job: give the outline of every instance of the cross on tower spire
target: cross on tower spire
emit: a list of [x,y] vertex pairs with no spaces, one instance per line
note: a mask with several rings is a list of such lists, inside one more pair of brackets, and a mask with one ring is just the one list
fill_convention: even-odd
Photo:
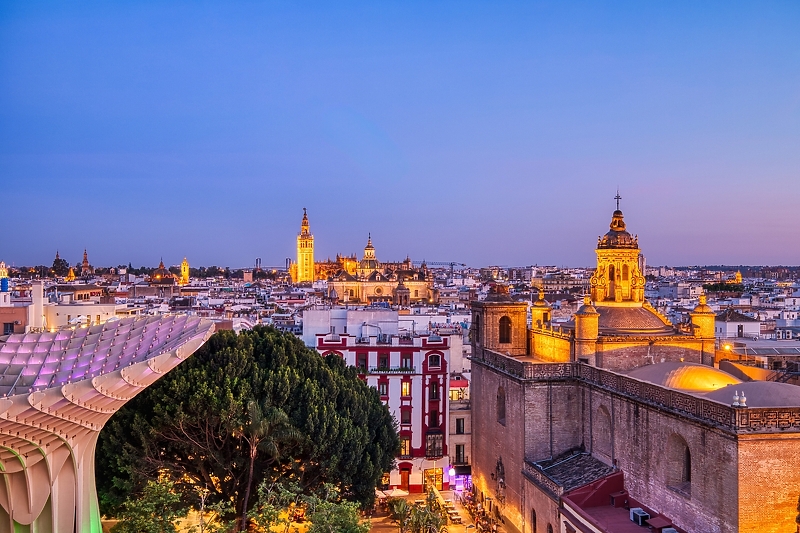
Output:
[[619,203],[622,198],[619,193],[619,189],[617,189],[617,193],[615,197],[614,198],[616,201],[616,210],[619,210]]

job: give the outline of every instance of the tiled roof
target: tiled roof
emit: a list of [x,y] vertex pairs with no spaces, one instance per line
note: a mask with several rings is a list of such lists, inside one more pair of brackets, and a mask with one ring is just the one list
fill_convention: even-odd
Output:
[[588,454],[573,451],[553,459],[536,463],[548,477],[563,487],[565,492],[585,485],[614,472],[613,468]]
[[601,333],[608,334],[667,334],[673,332],[673,328],[667,325],[655,314],[649,310],[642,307],[614,307],[598,305],[596,309],[599,314],[599,328]]
[[740,313],[732,308],[728,308],[721,313],[716,316],[716,320],[722,322],[759,322],[756,319]]

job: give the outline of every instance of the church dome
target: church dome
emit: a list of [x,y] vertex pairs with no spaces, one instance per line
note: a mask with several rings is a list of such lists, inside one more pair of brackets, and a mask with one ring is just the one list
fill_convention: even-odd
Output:
[[707,299],[706,295],[701,295],[699,298],[699,304],[693,309],[692,314],[716,314],[714,310],[709,306],[707,304]]
[[610,224],[610,230],[603,236],[598,239],[598,248],[638,248],[638,238],[633,236],[627,231],[622,211],[618,209],[612,213],[612,220]]
[[173,284],[175,280],[174,276],[165,266],[162,259],[158,268],[152,273],[151,278],[151,283],[160,284]]
[[[722,390],[734,385],[741,386],[742,381],[727,373],[710,366],[693,363],[677,362],[666,362],[640,367],[628,372],[628,376],[677,390],[693,392],[706,392]],[[725,400],[729,403],[734,394],[727,395]]]
[[665,335],[674,333],[674,328],[649,309],[642,307],[629,307],[597,306],[597,311],[600,315],[598,324],[600,333],[608,335]]
[[800,387],[792,384],[767,381],[751,381],[737,384],[732,384],[709,393],[704,396],[709,399],[730,405],[735,395],[746,396],[746,407],[800,407]]
[[550,307],[548,303],[544,298],[544,291],[540,289],[538,299],[531,304],[535,307],[549,308]]

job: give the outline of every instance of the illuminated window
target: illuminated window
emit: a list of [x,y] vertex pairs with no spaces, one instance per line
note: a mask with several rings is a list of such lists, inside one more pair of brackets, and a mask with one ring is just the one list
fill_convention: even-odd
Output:
[[401,396],[406,397],[407,397],[411,396],[411,382],[409,381],[403,381],[401,384]]
[[499,322],[499,343],[511,343],[512,333],[512,327],[510,318],[504,315]]
[[401,449],[400,453],[401,457],[406,458],[411,456],[411,439],[407,436],[403,436],[401,439]]

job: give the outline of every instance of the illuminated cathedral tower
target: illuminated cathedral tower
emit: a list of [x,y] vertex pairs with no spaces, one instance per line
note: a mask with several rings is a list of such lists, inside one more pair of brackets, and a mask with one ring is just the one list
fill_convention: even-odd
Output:
[[609,232],[598,238],[597,253],[597,268],[591,279],[591,300],[597,305],[611,304],[641,306],[644,301],[645,278],[640,269],[640,250],[638,244],[638,237],[634,236],[627,232],[622,212],[619,208],[619,202],[621,198],[618,193],[615,198],[617,202],[617,208],[613,213]]
[[309,223],[305,207],[301,227],[301,231],[297,238],[297,255],[296,274],[294,278],[294,283],[310,282],[314,281],[315,268],[314,263],[314,239],[309,230]]
[[179,284],[183,286],[189,284],[190,271],[189,264],[185,256],[181,264],[180,271],[180,277]]

